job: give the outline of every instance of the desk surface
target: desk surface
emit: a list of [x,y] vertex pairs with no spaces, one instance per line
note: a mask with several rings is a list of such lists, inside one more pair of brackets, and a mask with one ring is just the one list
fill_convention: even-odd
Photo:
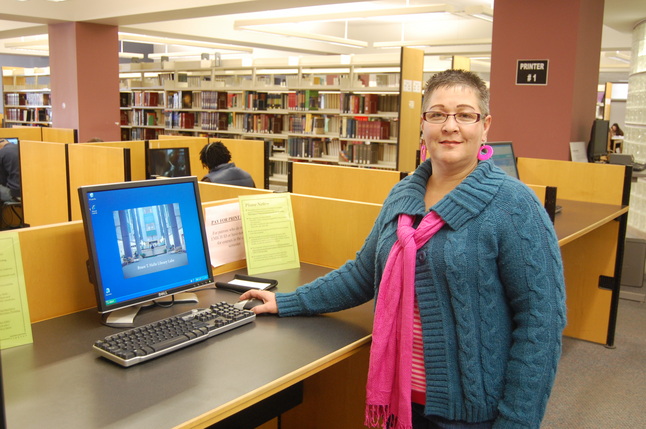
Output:
[[629,206],[623,206],[585,202],[569,200],[557,200],[557,203],[563,207],[561,212],[556,214],[554,224],[560,247],[610,221],[627,212]]
[[[333,314],[314,317],[281,318],[271,315],[258,316],[255,322],[148,362],[125,369],[98,356],[90,349],[94,341],[118,330],[100,324],[100,315],[93,309],[33,324],[34,343],[2,351],[2,360],[8,428],[58,427],[75,428],[99,427],[104,428],[141,428],[201,427],[221,419],[326,367],[339,357],[351,354],[360,346],[368,342],[372,327],[372,302],[359,307]],[[219,301],[236,302],[238,295],[222,290],[209,289],[198,292],[199,304],[177,304],[170,309],[156,307],[140,314],[136,320],[137,325],[196,307],[204,307]],[[279,281],[278,291],[288,291],[329,271],[325,268],[305,264],[299,269],[265,274]],[[219,281],[229,281],[234,273],[218,276]]]

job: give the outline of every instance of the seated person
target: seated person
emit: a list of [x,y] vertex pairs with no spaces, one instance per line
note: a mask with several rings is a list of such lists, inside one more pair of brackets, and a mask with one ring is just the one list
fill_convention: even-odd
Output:
[[230,152],[222,142],[212,142],[204,146],[200,152],[200,159],[203,165],[209,169],[209,173],[201,181],[241,186],[255,187],[255,184],[250,174],[243,170],[235,166],[234,162],[230,162],[231,158]]
[[21,197],[20,163],[19,160],[19,149],[17,145],[12,143],[5,139],[0,139],[0,199],[2,202],[13,201],[19,201]]

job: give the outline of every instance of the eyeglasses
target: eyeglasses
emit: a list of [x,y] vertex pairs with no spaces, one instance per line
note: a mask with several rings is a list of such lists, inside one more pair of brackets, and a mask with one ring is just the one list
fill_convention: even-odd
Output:
[[468,112],[462,112],[453,114],[449,114],[437,111],[427,111],[422,114],[423,120],[432,124],[442,124],[447,121],[448,117],[453,116],[456,122],[460,124],[472,124],[476,123],[481,120],[482,115],[478,113]]

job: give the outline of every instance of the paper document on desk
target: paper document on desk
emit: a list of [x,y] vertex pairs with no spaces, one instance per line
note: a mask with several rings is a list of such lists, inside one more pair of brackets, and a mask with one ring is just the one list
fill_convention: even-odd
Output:
[[211,265],[215,267],[245,259],[245,250],[244,246],[242,225],[239,202],[214,206],[205,208],[205,220],[208,243],[211,261]]
[[24,278],[24,274],[18,232],[7,232],[0,233],[0,349],[5,349],[26,344],[33,342],[28,304]]
[[290,196],[289,192],[257,195],[239,196],[241,217],[242,216],[245,249],[247,260],[247,270],[250,275],[300,267],[300,263]]

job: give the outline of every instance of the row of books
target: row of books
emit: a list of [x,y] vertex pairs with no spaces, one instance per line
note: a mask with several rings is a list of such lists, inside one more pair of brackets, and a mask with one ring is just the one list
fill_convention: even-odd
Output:
[[51,94],[47,93],[6,93],[5,96],[5,105],[18,106],[51,106]]
[[164,112],[165,120],[165,127],[170,128],[191,129],[195,128],[195,124],[199,122],[199,118],[196,118],[196,112]]
[[287,122],[288,120],[287,128],[290,132],[308,134],[333,134],[338,135],[339,133],[340,118],[338,116],[330,115],[315,115],[310,113],[302,115],[293,115],[288,117]]
[[133,93],[134,101],[133,105],[135,106],[158,107],[162,106],[163,100],[159,92],[151,91],[138,91]]
[[286,153],[291,157],[308,158],[320,158],[330,153],[328,147],[333,139],[322,138],[296,137],[290,137],[287,141]]
[[34,122],[51,122],[51,108],[5,108],[5,119],[11,121]]
[[135,110],[133,111],[129,111],[121,112],[127,114],[129,118],[129,124],[136,126],[156,126],[160,125],[164,123],[164,116],[161,111],[147,110]]
[[[399,107],[399,94],[374,94],[320,93],[316,90],[301,90],[284,93],[271,93],[260,91],[229,92],[223,91],[201,91],[179,90],[166,92],[166,108],[173,109],[194,109],[217,110],[236,109],[262,111],[276,109],[295,110],[299,111],[328,110],[336,110],[342,113],[359,114],[377,114],[381,112],[397,112]],[[134,91],[134,106],[141,106],[160,107],[161,93],[153,91]],[[120,107],[127,107],[129,103],[129,93],[121,93]]]
[[359,164],[378,164],[380,157],[380,152],[382,145],[376,144],[365,144],[362,142],[348,142],[343,149],[339,151],[339,162],[345,162]]
[[341,126],[338,134],[343,138],[348,138],[386,140],[397,139],[397,122],[393,121],[374,119],[343,117],[341,120]]
[[341,93],[339,97],[340,101],[341,110],[343,113],[362,114],[376,114],[380,112],[397,112],[399,108],[399,94],[363,94]]

